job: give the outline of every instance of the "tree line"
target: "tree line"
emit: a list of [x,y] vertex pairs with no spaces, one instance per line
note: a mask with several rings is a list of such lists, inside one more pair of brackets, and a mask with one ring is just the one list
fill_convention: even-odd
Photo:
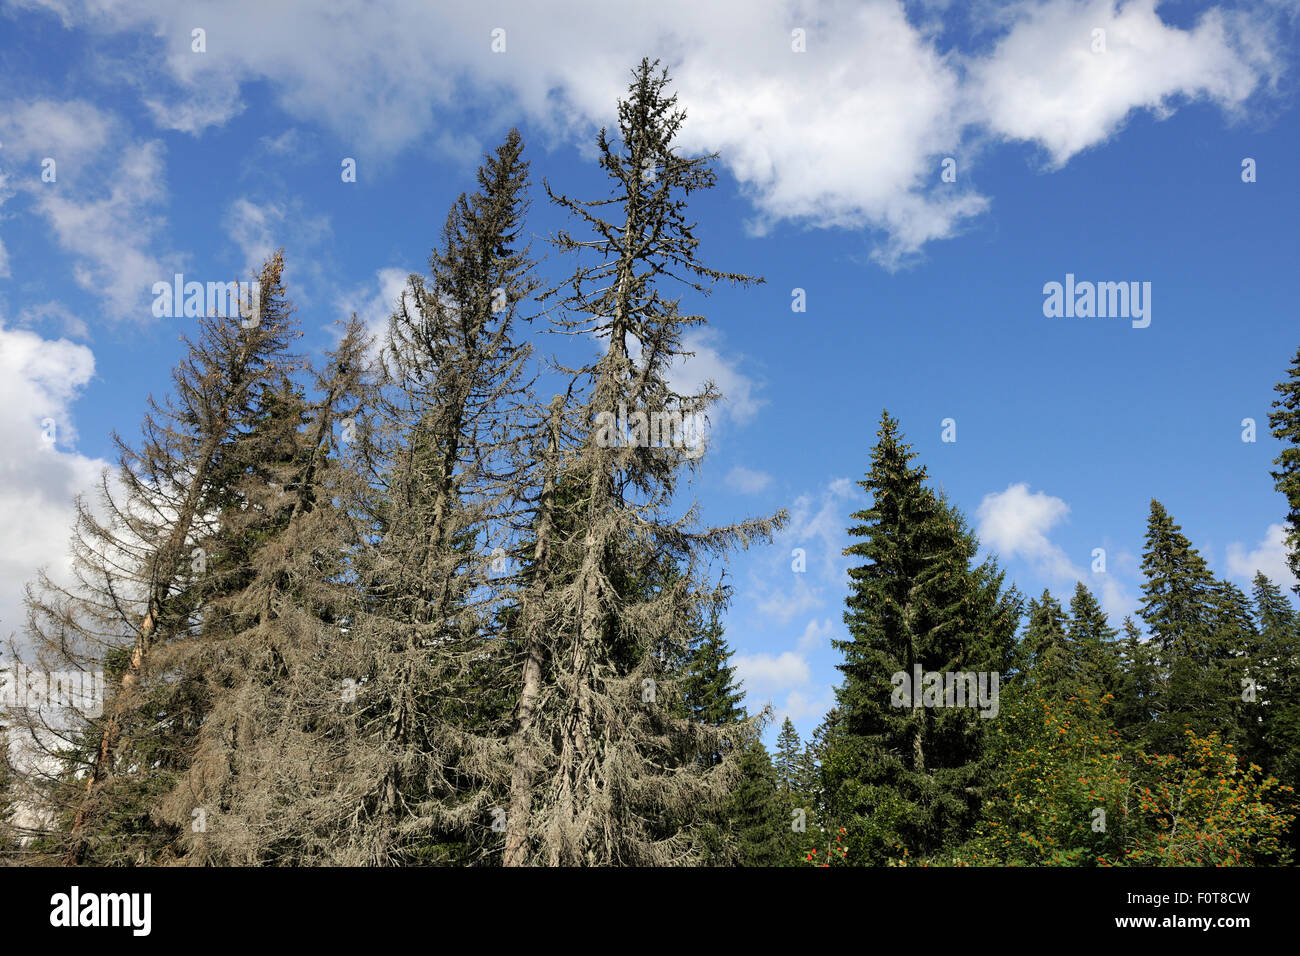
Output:
[[[1066,610],[1049,592],[1027,602],[918,464],[895,419],[885,413],[863,482],[871,504],[855,514],[837,703],[805,745],[787,718],[771,754],[761,741],[772,715],[745,709],[723,624],[732,593],[719,569],[730,552],[770,539],[785,523],[784,512],[714,528],[678,501],[701,457],[693,444],[592,427],[622,408],[693,422],[721,397],[711,384],[685,395],[671,384],[686,332],[706,319],[682,311],[682,296],[763,280],[702,262],[687,199],[715,184],[714,155],[684,156],[675,145],[685,117],[659,64],[642,60],[618,109],[617,129],[595,140],[608,194],[589,201],[542,188],[573,224],[548,239],[573,270],[563,284],[544,286],[525,234],[530,176],[520,134],[512,130],[450,209],[425,276],[411,275],[386,329],[372,337],[354,315],[319,361],[293,351],[301,334],[278,252],[260,269],[255,323],[214,315],[198,318],[164,400],[151,400],[136,439],[113,435],[118,464],[76,509],[70,582],[41,572],[29,585],[22,657],[44,672],[104,672],[110,690],[99,711],[27,705],[6,712],[0,777],[0,857],[34,865],[733,865],[1290,863],[1300,734],[1296,612],[1278,586],[1259,574],[1249,595],[1214,574],[1158,501],[1150,505],[1141,613],[1116,630],[1082,582]],[[1285,447],[1273,477],[1288,500],[1289,561],[1300,574],[1300,353],[1269,422]],[[997,717],[915,695],[899,707],[897,674],[998,674]],[[585,364],[539,358],[522,331],[529,325],[601,344]]]

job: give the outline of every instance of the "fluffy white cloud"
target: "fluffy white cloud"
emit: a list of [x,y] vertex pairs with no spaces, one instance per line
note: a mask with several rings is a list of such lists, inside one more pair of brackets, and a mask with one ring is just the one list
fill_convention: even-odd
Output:
[[1251,550],[1239,543],[1228,544],[1226,557],[1229,575],[1241,579],[1252,579],[1257,572],[1262,572],[1279,587],[1290,588],[1297,583],[1286,562],[1285,529],[1283,524],[1269,524],[1263,539]]
[[1035,2],[1022,5],[1008,33],[999,40],[989,57],[971,62],[972,115],[983,117],[992,131],[1006,138],[1039,142],[1057,167],[1082,150],[1107,140],[1134,110],[1146,109],[1161,117],[1171,115],[1179,98],[1206,98],[1231,111],[1239,107],[1262,81],[1275,77],[1280,67],[1256,26],[1216,9],[1209,9],[1190,31],[1167,26],[1156,12],[1157,0],[1093,0],[1081,3]]
[[1026,482],[1011,484],[1005,491],[986,495],[976,510],[977,534],[983,544],[1004,558],[1025,558],[1053,577],[1080,577],[1063,549],[1049,540],[1048,534],[1069,513],[1069,506],[1061,499],[1039,492],[1030,492]]
[[808,662],[799,654],[786,650],[778,655],[763,652],[752,654],[737,654],[733,660],[737,675],[743,683],[747,693],[760,694],[774,690],[781,690],[808,683],[811,677]]
[[976,510],[976,531],[982,546],[1005,560],[1024,560],[1035,573],[1063,590],[1056,594],[1060,600],[1068,603],[1075,583],[1081,581],[1094,592],[1106,613],[1116,623],[1134,610],[1134,601],[1118,571],[1132,572],[1134,562],[1128,553],[1107,551],[1107,563],[1105,572],[1086,571],[1072,562],[1064,549],[1050,539],[1051,532],[1064,521],[1070,510],[1068,504],[1061,499],[1042,492],[1030,492],[1028,483],[1011,484],[1005,491],[986,495]]
[[[608,124],[632,63],[648,52],[673,66],[678,91],[691,116],[683,133],[686,147],[717,149],[754,204],[757,230],[780,221],[878,230],[874,258],[892,268],[933,240],[952,236],[988,206],[988,199],[965,185],[939,182],[940,161],[952,155],[968,170],[985,140],[1038,142],[1056,165],[1111,136],[1136,109],[1167,115],[1182,101],[1203,97],[1231,112],[1278,76],[1280,55],[1267,10],[1242,15],[1211,9],[1189,30],[1166,23],[1156,11],[1157,0],[1023,0],[981,9],[976,51],[948,50],[928,10],[892,0],[673,0],[633,5],[574,0],[544,4],[507,0],[489,7],[392,0],[337,2],[235,0],[203,9],[207,52],[191,51],[194,13],[167,0],[40,0],[70,24],[101,32],[131,31],[156,38],[162,65],[146,78],[143,99],[161,126],[196,132],[238,114],[243,85],[263,81],[291,117],[323,125],[356,146],[353,155],[381,160],[416,141],[438,141],[443,108],[463,105],[467,89],[480,94],[485,129],[525,115],[557,141],[586,141],[593,125]],[[1093,28],[1106,29],[1106,53],[1091,53]],[[805,31],[805,53],[792,50],[794,29]],[[505,52],[492,52],[494,29],[504,30]]]
[[94,375],[94,356],[88,348],[64,339],[48,340],[29,330],[7,328],[0,324],[0,406],[7,412],[0,419],[0,493],[0,571],[0,640],[21,629],[23,620],[22,599],[24,585],[38,568],[46,565],[56,577],[67,571],[67,542],[71,529],[73,497],[94,487],[105,462],[78,454],[71,446],[76,437],[69,408]]

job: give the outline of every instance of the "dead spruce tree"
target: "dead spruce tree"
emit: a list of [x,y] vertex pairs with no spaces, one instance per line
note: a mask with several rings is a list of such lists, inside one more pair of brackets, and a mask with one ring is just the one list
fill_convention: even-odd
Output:
[[[716,595],[705,583],[706,561],[771,533],[784,516],[698,530],[697,506],[668,517],[683,469],[696,465],[703,448],[697,423],[718,395],[711,383],[700,394],[679,394],[669,380],[672,363],[686,356],[683,333],[705,319],[681,313],[671,286],[704,295],[717,280],[749,285],[753,277],[711,269],[697,261],[694,225],[686,219],[686,196],[713,185],[712,156],[682,157],[673,144],[685,119],[658,64],[643,60],[618,111],[618,139],[598,135],[599,162],[613,183],[609,198],[586,203],[547,191],[553,201],[585,224],[591,239],[559,232],[553,244],[580,261],[560,295],[557,331],[574,336],[595,336],[606,348],[597,362],[561,370],[573,379],[568,399],[553,405],[553,427],[540,466],[545,490],[538,502],[531,580],[515,596],[524,670],[511,748],[512,776],[504,861],[511,865],[665,865],[698,863],[705,856],[707,820],[730,794],[739,755],[729,728],[712,727],[679,715],[680,679],[663,662],[688,653],[692,628]],[[681,754],[721,754],[719,762],[678,759]]]
[[180,835],[166,856],[188,863],[234,865],[315,861],[348,825],[348,812],[331,812],[330,790],[345,766],[349,741],[331,718],[343,708],[347,685],[323,665],[356,611],[357,596],[348,561],[360,536],[344,505],[354,494],[350,471],[333,449],[349,445],[366,385],[362,377],[369,341],[355,315],[315,381],[316,401],[309,401],[302,387],[285,375],[262,388],[254,425],[227,464],[232,478],[225,484],[217,531],[205,542],[210,553],[207,578],[201,583],[202,626],[168,643],[154,656],[157,670],[191,680],[203,713],[186,764],[161,802],[156,815]]
[[514,130],[478,170],[478,190],[455,201],[430,261],[430,278],[411,276],[383,346],[381,388],[362,448],[368,494],[358,505],[369,532],[356,560],[363,605],[347,644],[362,685],[355,713],[360,736],[350,788],[355,814],[339,859],[356,863],[473,862],[490,853],[505,788],[504,740],[511,717],[505,643],[493,640],[505,574],[505,519],[521,482],[518,416],[527,396],[527,347],[512,340],[520,303],[534,293],[533,264],[520,241],[528,180],[521,137]]
[[172,374],[176,392],[161,403],[151,400],[138,448],[113,435],[119,454],[119,468],[102,476],[97,508],[80,499],[71,545],[75,582],[66,587],[42,573],[28,590],[28,636],[37,666],[47,672],[106,675],[109,693],[101,714],[61,708],[53,720],[49,708],[22,709],[15,715],[26,754],[25,771],[35,778],[27,790],[46,794],[53,831],[41,845],[68,863],[135,863],[150,860],[161,839],[151,815],[156,799],[181,761],[196,725],[183,687],[162,679],[151,669],[155,649],[198,626],[200,610],[195,583],[204,573],[201,543],[209,536],[225,463],[246,430],[259,384],[274,379],[291,360],[287,353],[292,313],[281,288],[282,257],[277,253],[260,271],[256,302],[240,303],[241,315],[199,317],[197,336],[184,338],[189,350]]

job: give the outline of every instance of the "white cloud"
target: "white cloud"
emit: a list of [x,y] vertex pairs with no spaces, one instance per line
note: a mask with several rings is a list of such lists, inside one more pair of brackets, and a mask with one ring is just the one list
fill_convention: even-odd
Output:
[[806,653],[827,646],[830,638],[835,632],[835,626],[830,618],[823,619],[813,619],[809,621],[804,631],[798,640],[797,647],[800,652]]
[[777,727],[788,716],[795,724],[811,718],[819,719],[825,715],[835,703],[834,688],[827,686],[819,695],[809,694],[799,690],[793,690],[786,696],[785,705],[774,715]]
[[[817,495],[801,495],[789,506],[787,526],[774,537],[774,546],[767,550],[760,566],[751,572],[750,584],[746,597],[757,607],[764,618],[783,625],[799,614],[824,606],[828,591],[839,592],[845,585],[849,560],[843,553],[847,540],[848,514],[861,499],[861,491],[848,479],[834,479]],[[803,571],[795,571],[795,549],[802,549]]]
[[261,144],[273,155],[290,156],[298,154],[302,150],[301,133],[295,128],[291,127],[274,137],[267,136],[260,139]]
[[810,586],[803,575],[797,575],[788,588],[781,587],[765,589],[757,600],[757,608],[763,616],[784,624],[799,614],[822,606],[825,600],[822,594],[822,589]]
[[84,100],[60,101],[41,99],[29,101],[16,100],[0,106],[0,129],[6,154],[20,160],[42,160],[47,157],[54,159],[59,179],[76,178],[78,170],[107,146],[115,134],[116,123],[113,117]]
[[[269,202],[259,203],[244,197],[231,202],[224,219],[224,226],[230,238],[239,247],[245,271],[256,273],[276,249],[290,245],[300,256],[304,250],[319,242],[330,230],[328,217],[309,215],[298,202]],[[294,257],[289,256],[286,271],[291,267]]]
[[1116,625],[1135,608],[1135,603],[1117,570],[1131,571],[1134,561],[1125,553],[1111,554],[1107,547],[1107,566],[1104,572],[1085,570],[1072,562],[1064,549],[1050,539],[1051,532],[1067,518],[1070,508],[1062,499],[1040,492],[1030,492],[1028,483],[1011,484],[1005,491],[986,495],[976,510],[976,531],[982,546],[1005,560],[1023,560],[1037,573],[1058,587],[1057,598],[1068,604],[1075,583],[1081,581],[1096,595],[1111,622]]
[[341,317],[348,317],[354,312],[363,323],[368,334],[375,337],[377,343],[382,342],[389,321],[405,291],[410,271],[388,266],[377,272],[373,283],[367,283],[344,295],[340,304]]
[[765,472],[750,469],[743,466],[735,466],[728,473],[726,477],[726,484],[734,491],[741,494],[759,494],[768,487],[772,480],[771,475]]
[[[73,277],[80,287],[100,297],[112,317],[150,320],[151,284],[169,275],[149,249],[163,222],[153,210],[165,196],[161,141],[129,141],[118,118],[82,100],[67,101],[39,100],[0,104],[0,128],[5,140],[2,160],[22,162],[29,170],[20,177],[12,168],[6,171],[48,223],[57,242],[73,256]],[[55,181],[44,182],[31,164],[48,158],[55,160]]]
[[285,219],[285,207],[281,204],[271,203],[259,205],[245,198],[240,198],[233,202],[228,209],[223,223],[230,238],[239,248],[246,271],[258,271],[260,265],[266,261],[279,245],[275,230],[283,227]]
[[[702,433],[708,448],[715,448],[719,425],[724,422],[742,425],[751,421],[766,402],[756,396],[760,385],[738,369],[745,356],[736,353],[724,354],[719,345],[722,336],[714,329],[703,328],[689,331],[681,338],[681,354],[673,360],[667,371],[666,378],[671,389],[681,395],[698,395],[710,382],[722,397],[706,411]],[[635,363],[642,359],[641,343],[632,335],[628,343],[629,356]],[[601,350],[607,347],[608,335],[592,331],[591,336]],[[751,477],[760,473],[748,472]]]
[[[1157,0],[1093,0],[1083,3],[1036,2],[1022,4],[1009,31],[997,44],[988,58],[971,62],[973,114],[984,117],[993,132],[1010,139],[1038,142],[1058,167],[1080,151],[1109,139],[1135,110],[1148,110],[1162,118],[1172,114],[1179,98],[1208,98],[1229,111],[1237,109],[1264,79],[1276,75],[1278,67],[1254,26],[1216,9],[1207,10],[1193,29],[1182,30],[1166,25],[1156,12]],[[1094,52],[1094,30],[1104,30],[1104,52]]]
[[[237,0],[205,8],[207,53],[190,51],[191,13],[167,0],[126,0],[112,4],[68,0],[61,17],[101,32],[129,31],[154,37],[162,63],[143,98],[162,126],[193,131],[226,122],[242,109],[242,86],[262,81],[291,118],[321,124],[357,147],[351,155],[381,160],[414,143],[445,141],[444,110],[463,107],[468,89],[478,92],[485,128],[527,116],[557,142],[586,142],[595,125],[608,124],[632,63],[649,51],[668,61],[690,118],[683,134],[685,147],[717,149],[753,204],[757,230],[781,222],[877,230],[876,260],[893,268],[932,241],[954,235],[990,204],[959,175],[958,185],[939,182],[940,160],[951,155],[967,170],[986,140],[1039,142],[1056,164],[1114,134],[1136,109],[1168,116],[1183,99],[1206,98],[1232,113],[1278,76],[1279,42],[1265,10],[1243,15],[1211,9],[1189,30],[1161,20],[1154,0],[1021,0],[1004,5],[980,30],[992,39],[971,52],[946,49],[929,10],[890,0],[664,0],[655,4],[501,2],[490,8],[393,0],[329,4]],[[1092,54],[1092,28],[1107,29],[1107,53]],[[806,53],[791,52],[791,29],[806,29]],[[490,30],[506,30],[506,53],[492,53]]]
[[1291,588],[1297,583],[1286,562],[1285,529],[1283,523],[1269,524],[1264,537],[1254,548],[1248,551],[1241,543],[1230,543],[1227,548],[1227,563],[1229,575],[1240,579],[1252,579],[1257,572],[1262,572],[1274,583],[1284,588]]
[[682,394],[696,394],[702,390],[706,382],[712,382],[723,396],[719,405],[729,420],[737,424],[745,424],[752,420],[766,401],[756,397],[757,384],[738,369],[743,356],[733,353],[724,355],[719,346],[721,335],[714,329],[695,329],[683,336],[682,347],[691,356],[675,360],[668,374],[669,383],[674,390]]
[[74,274],[78,286],[101,297],[115,318],[151,319],[151,284],[164,278],[165,271],[148,249],[149,241],[162,223],[147,210],[163,197],[162,144],[155,142],[133,144],[125,148],[115,172],[110,178],[108,194],[96,199],[75,198],[61,190],[41,190],[35,193],[37,208],[45,215],[59,243],[77,259]]
[[800,655],[790,651],[785,651],[778,655],[762,652],[754,654],[737,654],[733,660],[737,675],[743,682],[746,692],[760,694],[773,690],[780,690],[807,683],[811,677],[808,662]]
[[1082,577],[1061,548],[1049,540],[1048,534],[1069,513],[1069,506],[1061,499],[1039,492],[1030,492],[1026,482],[1011,484],[1005,491],[986,495],[977,508],[977,533],[981,543],[1005,559],[1020,558],[1027,559],[1045,573],[1058,578]]
[[[74,496],[93,488],[106,462],[81,455],[70,447],[76,438],[70,407],[94,374],[94,355],[87,347],[63,339],[49,340],[27,330],[6,328],[0,323],[0,406],[7,411],[0,419],[0,446],[6,450],[0,461],[0,555],[0,640],[21,629],[24,618],[22,599],[24,585],[38,568],[46,565],[57,578],[67,572],[67,543],[71,530]],[[48,431],[47,419],[53,422],[54,443],[50,444],[43,437]]]
[[18,323],[25,326],[46,325],[56,327],[66,336],[79,339],[86,339],[91,337],[86,322],[59,301],[49,301],[23,308],[18,316]]

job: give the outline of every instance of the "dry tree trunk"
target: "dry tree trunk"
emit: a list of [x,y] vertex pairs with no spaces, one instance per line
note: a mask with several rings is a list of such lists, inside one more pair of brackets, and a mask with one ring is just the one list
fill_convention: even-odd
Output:
[[523,866],[528,862],[527,842],[532,803],[533,769],[531,756],[527,751],[527,739],[532,730],[541,686],[542,673],[541,648],[537,632],[542,623],[539,605],[544,589],[544,569],[546,565],[551,527],[551,512],[556,481],[556,461],[559,445],[559,417],[563,407],[563,399],[557,395],[551,405],[545,474],[539,508],[539,519],[533,555],[537,576],[532,585],[532,599],[528,605],[523,630],[524,660],[516,729],[510,746],[513,762],[503,861],[503,866]]

